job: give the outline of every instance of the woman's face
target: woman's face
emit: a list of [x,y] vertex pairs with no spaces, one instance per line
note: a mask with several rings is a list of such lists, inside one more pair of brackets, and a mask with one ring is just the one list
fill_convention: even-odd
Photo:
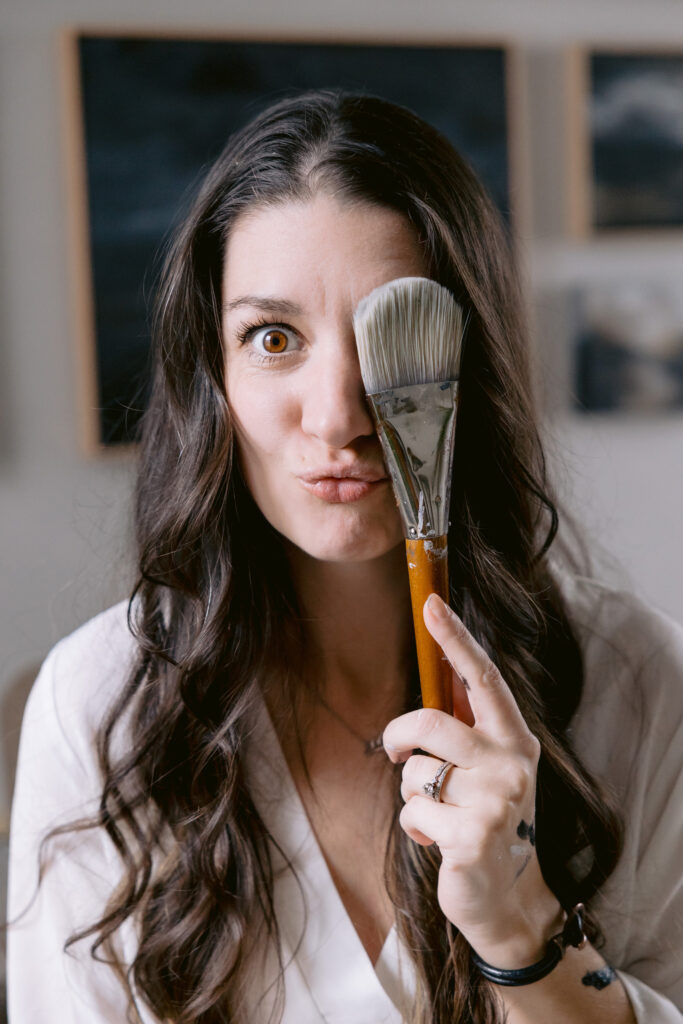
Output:
[[289,541],[314,558],[329,561],[359,561],[382,556],[402,541],[400,522],[375,430],[366,404],[351,319],[359,300],[380,284],[401,276],[427,276],[427,269],[415,231],[400,214],[372,204],[353,204],[321,193],[309,201],[286,201],[270,207],[259,207],[239,218],[232,229],[225,255],[222,316],[228,400],[235,426],[240,465],[252,495],[267,520]]

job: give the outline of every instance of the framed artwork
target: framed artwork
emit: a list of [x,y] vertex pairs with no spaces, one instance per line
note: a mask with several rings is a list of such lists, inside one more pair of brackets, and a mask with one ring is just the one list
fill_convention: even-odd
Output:
[[583,412],[657,414],[683,410],[683,295],[677,280],[626,280],[579,286],[571,295],[569,305],[573,360],[573,391],[575,408]]
[[639,231],[683,228],[683,53],[655,52],[575,51],[569,57],[569,161],[572,166],[570,197],[570,223],[574,234],[585,235],[593,231]]
[[70,203],[74,230],[75,282],[81,377],[82,433],[87,450],[131,442],[146,401],[149,342],[148,298],[156,253],[178,217],[203,169],[222,149],[229,135],[271,102],[301,88],[340,87],[373,93],[412,108],[450,138],[480,174],[506,218],[517,219],[519,196],[523,194],[512,121],[520,104],[510,101],[516,76],[511,52],[499,44],[436,45],[372,44],[364,42],[268,41],[71,32],[64,37]]

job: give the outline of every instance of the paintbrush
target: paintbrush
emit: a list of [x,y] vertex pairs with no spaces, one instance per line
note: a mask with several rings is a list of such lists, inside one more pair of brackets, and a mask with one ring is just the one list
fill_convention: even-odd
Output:
[[353,320],[362,377],[400,512],[404,531],[423,706],[453,713],[452,670],[424,623],[423,606],[430,593],[435,592],[449,604],[448,563],[448,521],[461,343],[463,332],[463,311],[446,288],[429,279],[408,277],[394,280],[377,288],[359,302]]

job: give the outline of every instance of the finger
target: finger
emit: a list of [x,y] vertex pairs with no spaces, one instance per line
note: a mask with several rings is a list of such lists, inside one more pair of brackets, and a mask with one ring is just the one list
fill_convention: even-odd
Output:
[[533,854],[534,843],[521,836],[515,825],[516,814],[503,802],[490,797],[476,810],[428,800],[416,796],[409,799],[401,810],[398,821],[405,832],[412,838],[418,835],[426,837],[438,845],[446,863],[447,859],[451,867],[481,860],[491,849],[492,843],[503,844],[503,848],[514,862]]
[[479,764],[491,748],[491,742],[482,734],[444,712],[434,709],[424,708],[409,712],[391,721],[384,731],[383,740],[387,755],[396,763],[407,760],[414,750],[420,749],[444,761],[450,761],[467,769]]
[[[490,758],[475,769],[464,769],[455,764],[446,773],[440,792],[440,801],[463,808],[483,808],[492,803],[508,808],[518,815],[534,806],[536,785],[534,772],[519,758],[503,758],[492,762]],[[433,781],[444,762],[432,757],[417,754],[410,757],[404,766],[402,773],[401,796],[406,803],[413,795],[432,799],[431,794],[425,791],[425,785]]]
[[466,628],[458,616],[435,594],[431,594],[425,604],[423,613],[425,623],[430,633],[441,647],[452,666],[468,688],[468,695],[478,728],[483,728],[501,740],[528,734],[528,729],[514,698],[497,667]]
[[430,846],[434,844],[434,840],[419,830],[409,825],[407,828],[403,821],[399,818],[400,822],[406,833],[412,840],[422,846]]
[[[425,790],[425,785],[433,781],[444,762],[432,757],[421,755],[413,755],[406,763],[403,769],[401,791],[402,798],[406,802],[414,796],[420,796],[429,799],[433,799]],[[440,802],[461,806],[471,806],[471,801],[467,792],[467,786],[462,780],[467,778],[467,770],[458,769],[455,765],[448,770],[440,792]]]
[[451,805],[437,803],[430,800],[424,800],[418,797],[413,797],[404,805],[399,816],[399,823],[406,833],[422,845],[426,845],[422,840],[426,839],[444,847],[452,845],[463,831],[462,826],[471,816],[471,812]]

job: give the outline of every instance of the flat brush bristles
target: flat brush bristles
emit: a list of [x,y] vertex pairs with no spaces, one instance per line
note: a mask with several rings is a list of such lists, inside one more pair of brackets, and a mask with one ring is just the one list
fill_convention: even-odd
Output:
[[463,311],[446,288],[427,278],[407,277],[391,281],[375,289],[361,300],[354,315],[354,328],[362,377],[367,395],[409,385],[458,379],[463,328]]

